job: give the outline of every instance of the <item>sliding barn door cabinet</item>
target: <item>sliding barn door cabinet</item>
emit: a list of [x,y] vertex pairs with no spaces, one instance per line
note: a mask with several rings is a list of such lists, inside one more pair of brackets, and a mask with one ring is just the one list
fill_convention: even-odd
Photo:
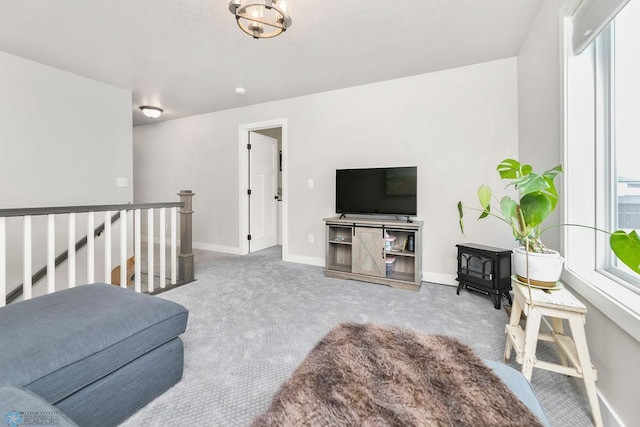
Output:
[[411,290],[418,290],[421,282],[422,262],[422,222],[418,221],[411,222],[388,220],[375,220],[351,218],[328,218],[324,220],[326,225],[326,259],[325,276],[357,280]]

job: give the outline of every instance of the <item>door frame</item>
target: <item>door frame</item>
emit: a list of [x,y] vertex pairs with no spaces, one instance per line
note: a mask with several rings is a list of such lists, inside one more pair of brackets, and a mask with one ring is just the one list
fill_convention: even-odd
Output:
[[288,120],[284,118],[239,125],[239,162],[238,166],[239,176],[239,247],[241,256],[249,253],[249,243],[247,239],[249,218],[247,190],[248,188],[248,154],[247,145],[249,142],[249,132],[274,128],[281,128],[282,136],[281,144],[283,153],[282,160],[282,199],[281,203],[282,215],[281,222],[277,227],[281,227],[282,235],[282,259],[287,262],[288,254],[288,168],[287,164],[288,126]]

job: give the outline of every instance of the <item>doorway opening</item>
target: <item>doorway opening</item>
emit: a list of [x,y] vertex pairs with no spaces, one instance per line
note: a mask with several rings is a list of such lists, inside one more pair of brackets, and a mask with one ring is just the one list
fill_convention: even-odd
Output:
[[287,118],[269,121],[241,125],[239,129],[239,171],[240,193],[239,197],[240,227],[240,254],[246,254],[277,245],[282,245],[282,256],[285,261],[288,253],[287,236],[287,180],[286,176]]

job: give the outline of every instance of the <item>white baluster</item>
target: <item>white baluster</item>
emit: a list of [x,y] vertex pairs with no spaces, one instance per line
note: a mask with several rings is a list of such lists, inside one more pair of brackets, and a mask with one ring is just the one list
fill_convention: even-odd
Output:
[[47,244],[47,293],[51,293],[55,292],[55,216],[52,214],[48,214],[47,217],[48,221]]
[[75,287],[76,283],[76,271],[75,265],[76,261],[75,240],[75,213],[69,213],[68,222],[68,287]]
[[154,225],[153,216],[154,212],[153,208],[149,208],[147,212],[147,217],[148,225],[147,229],[148,253],[148,292],[153,292],[154,288]]
[[32,294],[32,267],[31,259],[32,255],[31,250],[31,216],[24,216],[23,228],[23,300],[27,300],[31,298]]
[[139,208],[134,211],[134,239],[135,273],[134,272],[135,280],[135,292],[141,292],[141,212]]
[[94,212],[89,212],[87,216],[87,283],[95,283],[94,255],[95,251],[94,244]]
[[176,234],[177,224],[177,208],[172,206],[171,211],[171,262],[171,284],[174,285],[177,283],[177,238]]
[[121,210],[120,213],[120,264],[121,268],[120,273],[120,286],[126,289],[127,285],[128,274],[127,267],[127,210]]
[[104,283],[111,283],[111,243],[111,211],[105,211],[104,214]]
[[4,217],[0,217],[0,307],[5,306],[6,304],[6,292],[7,291],[6,284],[6,221]]
[[165,233],[166,225],[165,208],[161,208],[159,212],[159,244],[160,272],[159,270],[160,276],[159,280],[161,288],[165,288],[166,270],[165,250],[166,244],[165,240],[166,238]]

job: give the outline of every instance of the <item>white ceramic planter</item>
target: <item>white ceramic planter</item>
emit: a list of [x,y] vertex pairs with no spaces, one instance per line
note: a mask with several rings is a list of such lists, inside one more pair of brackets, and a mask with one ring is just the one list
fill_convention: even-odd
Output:
[[[548,254],[529,252],[528,255],[529,259],[528,276],[532,282],[539,282],[539,284],[548,284],[553,287],[559,279],[562,271],[564,259],[557,251],[552,251]],[[527,278],[527,254],[523,246],[513,249],[513,255],[514,273],[523,278]]]

